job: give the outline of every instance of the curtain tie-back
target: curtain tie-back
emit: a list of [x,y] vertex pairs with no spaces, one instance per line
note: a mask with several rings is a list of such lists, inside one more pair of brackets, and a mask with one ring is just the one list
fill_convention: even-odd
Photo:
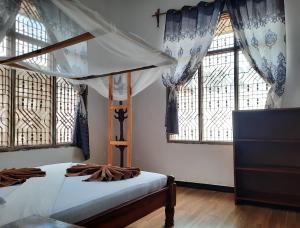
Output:
[[170,87],[169,88],[168,101],[170,102],[176,100],[177,98],[178,93],[179,89],[177,86],[172,86]]

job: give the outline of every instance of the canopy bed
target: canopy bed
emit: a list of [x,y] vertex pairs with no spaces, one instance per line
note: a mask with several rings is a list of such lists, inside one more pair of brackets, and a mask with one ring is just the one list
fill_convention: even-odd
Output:
[[4,207],[0,207],[0,225],[34,214],[44,215],[61,221],[79,225],[86,227],[123,227],[133,222],[159,208],[165,206],[166,208],[166,219],[165,224],[167,227],[173,225],[173,220],[175,201],[175,189],[174,178],[160,174],[145,172],[142,171],[139,176],[130,179],[110,182],[83,182],[88,176],[64,177],[67,168],[71,167],[73,163],[62,163],[58,164],[48,165],[39,167],[48,174],[42,178],[34,178],[30,179],[22,185],[17,185],[4,188],[0,188],[0,197],[6,200],[8,204]]
[[[1,15],[0,30],[0,40],[4,40],[6,35],[10,33],[15,26],[15,19],[18,14],[24,15],[27,20],[40,25],[40,29],[47,33],[47,38],[32,50],[23,50],[23,52],[10,52],[0,58],[0,64],[19,69],[38,72],[48,75],[67,78],[75,87],[82,84],[90,86],[109,99],[109,119],[108,164],[112,164],[112,145],[128,145],[127,166],[131,166],[132,149],[131,124],[131,97],[147,87],[159,77],[163,71],[177,61],[164,53],[153,48],[137,36],[121,31],[96,12],[85,6],[78,0],[67,1],[51,0],[21,0],[9,1],[1,0],[0,3],[6,11]],[[86,177],[78,177],[66,178],[63,173],[70,164],[58,164],[40,167],[48,173],[41,179],[33,178],[20,185],[0,189],[0,198],[5,199],[0,207],[0,226],[12,221],[36,214],[87,227],[123,227],[135,221],[161,207],[165,207],[166,217],[165,224],[168,228],[173,225],[174,209],[176,201],[176,188],[174,177],[151,173],[143,172],[137,177],[127,180],[109,182],[86,183],[81,181]],[[112,110],[117,110],[122,108],[128,108],[128,128],[127,141],[112,141]],[[51,64],[41,64],[37,61],[40,56],[46,56],[51,59]],[[81,134],[79,137],[80,145],[88,144],[88,137]],[[128,103],[122,106],[114,105],[113,100],[123,101],[127,99]],[[88,129],[84,127],[81,131],[88,134]],[[87,123],[85,114],[83,120]],[[90,148],[82,146],[83,150]],[[85,109],[83,104],[83,114]]]

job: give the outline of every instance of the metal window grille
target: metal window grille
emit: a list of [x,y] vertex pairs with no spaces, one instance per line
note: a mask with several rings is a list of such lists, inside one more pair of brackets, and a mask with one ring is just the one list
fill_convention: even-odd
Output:
[[[35,8],[31,3],[32,2],[27,0],[22,2],[21,8],[19,13],[16,18],[15,27],[15,37],[16,35],[15,43],[16,55],[21,55],[41,48],[47,45],[48,39],[48,35],[45,27],[40,21],[40,16],[38,12]],[[41,68],[45,69],[49,68],[51,63],[50,58],[50,54],[44,54],[39,56],[37,56],[23,61],[25,62],[38,64]]]
[[268,85],[250,65],[240,50],[239,55],[239,91],[238,89],[239,95],[239,110],[259,109],[263,109],[265,107],[265,103],[270,86]]
[[178,101],[179,109],[178,107],[179,125],[179,134],[175,135],[170,135],[170,139],[173,140],[183,141],[184,140],[195,141],[199,141],[199,98],[198,75],[198,71],[190,81],[180,88],[178,95]]
[[70,84],[66,80],[62,78],[58,78],[56,84],[56,143],[61,144],[72,143],[73,138],[75,118],[76,114],[77,106],[79,100],[79,96]]
[[220,19],[215,32],[214,38],[209,48],[208,52],[219,50],[221,50],[234,47],[234,35],[233,31],[229,14],[225,13],[220,17]]
[[202,141],[228,141],[232,140],[232,121],[231,114],[234,109],[234,52],[229,52],[220,54],[210,55],[204,58],[203,62],[202,81],[202,119]]
[[26,1],[22,1],[22,2],[19,13],[16,18],[15,27],[15,32],[27,37],[27,39],[30,38],[47,43],[48,39],[48,37],[46,29],[44,25],[40,22],[41,18],[38,11],[31,2],[31,0],[24,0]]
[[[30,43],[26,41],[19,39],[17,39],[15,40],[16,44],[16,55],[21,55],[41,48],[42,47],[33,43]],[[50,62],[49,54],[44,54],[28,59],[24,60],[24,62],[37,64],[42,68],[47,69],[51,61]]]
[[[71,85],[65,79],[61,78],[56,79],[39,73],[27,72],[20,70],[12,70],[7,67],[0,67],[0,103],[1,107],[0,130],[0,147],[30,147],[48,145],[53,145],[53,134],[56,133],[56,144],[71,144],[73,139],[73,135],[75,119],[79,97]],[[11,145],[11,137],[13,133],[14,140]],[[57,118],[54,124],[53,118]],[[13,118],[11,118],[11,113],[13,113]],[[14,127],[10,126],[12,122]],[[54,90],[57,93],[53,94]],[[10,102],[13,101],[14,105]],[[13,83],[15,86],[11,86]]]
[[6,147],[10,146],[10,130],[11,130],[10,126],[11,120],[10,116],[11,112],[10,104],[11,98],[11,89],[10,72],[10,68],[5,67],[1,66],[0,69],[0,107],[1,111],[0,122],[0,147]]
[[[269,87],[248,62],[236,44],[230,18],[228,14],[224,13],[221,17],[216,30],[215,35],[207,55],[203,60],[201,69],[199,69],[200,74],[193,77],[191,81],[180,90],[178,95],[179,109],[179,135],[169,135],[169,141],[180,142],[228,142],[232,141],[232,111],[236,109],[260,109],[264,107]],[[193,85],[193,91],[201,91],[192,95],[185,91],[190,85]],[[191,124],[192,126],[192,132],[198,132],[195,134],[191,134]],[[186,108],[183,107],[189,107],[193,105],[194,109]],[[238,93],[234,93],[236,88],[238,88]]]
[[42,74],[22,71],[17,71],[15,86],[15,146],[47,145],[52,144],[52,119],[53,107],[52,101],[53,81],[51,77]]

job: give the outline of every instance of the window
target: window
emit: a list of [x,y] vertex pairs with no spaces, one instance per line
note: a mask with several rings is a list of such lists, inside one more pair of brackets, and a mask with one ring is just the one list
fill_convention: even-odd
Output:
[[[16,18],[15,26],[15,51],[16,55],[21,55],[41,48],[47,45],[48,39],[48,35],[45,26],[39,22],[39,13],[32,4],[28,1],[23,1],[19,13]],[[52,62],[49,54],[43,54],[24,61],[26,62],[33,62],[41,67],[46,69],[50,66]]]
[[[72,143],[76,110],[79,97],[73,88],[65,79],[52,77],[39,73],[22,71],[0,66],[0,104],[1,108],[0,121],[0,148],[3,150],[12,150],[20,148],[29,147],[63,145]],[[26,1],[21,4],[21,9],[16,19],[13,31],[9,31],[7,35],[0,44],[0,56],[10,56],[19,55],[36,50],[47,45],[48,39],[48,35],[44,26],[38,21],[38,13],[34,12],[35,18],[31,18],[27,17],[28,13],[32,14],[35,9],[28,5],[30,1]],[[46,54],[26,60],[28,62],[33,62],[37,64],[42,68],[54,67],[50,54]]]
[[264,107],[269,87],[253,68],[249,64],[237,45],[234,38],[234,34],[229,15],[224,13],[221,17],[213,40],[206,57],[203,60],[201,67],[198,71],[188,83],[180,88],[178,95],[179,115],[179,134],[169,136],[169,141],[174,142],[232,142],[232,110],[259,109],[265,108]]
[[0,69],[0,104],[1,108],[0,123],[0,148],[5,150],[10,149],[14,150],[19,148],[30,147],[43,146],[64,145],[72,143],[76,111],[79,97],[73,88],[65,79],[52,77],[38,73],[19,70],[14,70],[10,68],[1,66]]

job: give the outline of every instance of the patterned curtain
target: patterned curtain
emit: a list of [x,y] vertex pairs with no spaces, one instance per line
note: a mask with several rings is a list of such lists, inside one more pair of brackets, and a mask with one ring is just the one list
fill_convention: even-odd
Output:
[[84,156],[85,160],[88,160],[90,158],[89,139],[88,115],[87,112],[86,107],[86,103],[84,98],[87,88],[85,85],[73,85],[74,89],[79,93],[80,97],[79,99],[77,113],[75,123],[74,133],[73,140],[73,144],[78,147],[81,148]]
[[168,100],[166,110],[166,117],[165,124],[167,134],[178,134],[178,113],[177,94],[179,87],[191,79],[198,69],[204,56],[205,56],[212,41],[213,37],[221,11],[224,6],[224,0],[217,0],[211,3],[201,2],[195,7],[184,6],[181,10],[171,10],[167,11],[164,40],[164,51],[171,56],[177,59],[178,63],[167,72],[164,73],[162,77],[163,83],[168,89]]
[[227,5],[231,16],[235,34],[240,45],[244,53],[248,60],[259,73],[267,83],[271,85],[266,104],[266,108],[280,108],[282,95],[284,94],[284,90],[286,78],[286,36],[285,23],[284,0],[228,0]]
[[1,1],[0,2],[0,41],[2,41],[6,34],[8,29],[10,29],[13,24],[15,23],[16,15],[18,14],[22,0],[3,0]]

